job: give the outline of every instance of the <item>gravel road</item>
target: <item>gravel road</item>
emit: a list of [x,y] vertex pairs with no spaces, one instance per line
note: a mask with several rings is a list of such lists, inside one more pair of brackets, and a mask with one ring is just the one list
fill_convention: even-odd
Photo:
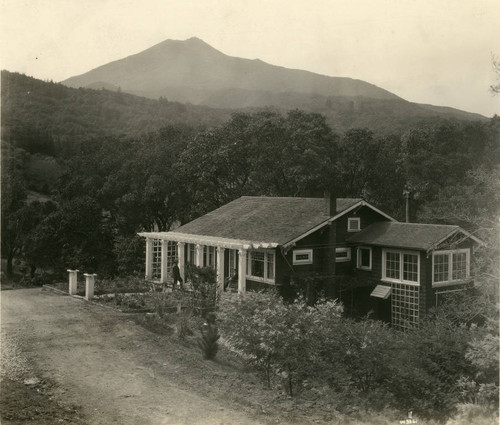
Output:
[[[48,405],[54,408],[54,423],[107,424],[261,424],[261,420],[250,413],[214,397],[209,397],[192,390],[192,384],[188,385],[180,364],[172,360],[158,342],[158,337],[137,326],[122,313],[66,296],[37,288],[5,291],[1,293],[2,380],[4,389],[7,384],[22,385],[24,389],[45,397],[35,414],[46,415],[39,423],[52,423],[46,419]],[[2,397],[3,410],[11,411],[16,408],[4,393]],[[17,423],[4,415],[2,423]]]

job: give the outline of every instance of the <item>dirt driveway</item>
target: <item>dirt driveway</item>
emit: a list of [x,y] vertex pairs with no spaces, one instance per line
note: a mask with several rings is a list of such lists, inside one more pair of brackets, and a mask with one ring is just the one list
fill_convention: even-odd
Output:
[[[2,377],[4,382],[22,382],[25,387],[44,393],[43,385],[47,387],[46,403],[58,402],[69,416],[60,416],[52,423],[104,424],[258,424],[267,422],[245,409],[218,397],[195,390],[197,382],[192,382],[183,364],[179,362],[165,346],[160,337],[147,332],[119,312],[41,289],[23,289],[19,290],[2,291],[1,331],[2,335]],[[4,416],[2,423],[10,423]]]

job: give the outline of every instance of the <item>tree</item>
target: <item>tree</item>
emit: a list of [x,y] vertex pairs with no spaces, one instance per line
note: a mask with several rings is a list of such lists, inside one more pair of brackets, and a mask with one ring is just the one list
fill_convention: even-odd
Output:
[[490,91],[495,95],[500,93],[500,61],[497,57],[492,55],[492,64],[493,70],[496,76],[497,82],[496,84],[490,86]]

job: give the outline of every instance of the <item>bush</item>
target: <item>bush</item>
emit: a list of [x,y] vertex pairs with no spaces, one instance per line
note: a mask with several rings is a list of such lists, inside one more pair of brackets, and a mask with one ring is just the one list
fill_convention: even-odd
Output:
[[202,325],[201,335],[198,344],[201,349],[205,359],[210,360],[214,359],[218,351],[218,341],[220,337],[218,330],[215,324],[215,315],[212,313],[208,313],[206,322]]

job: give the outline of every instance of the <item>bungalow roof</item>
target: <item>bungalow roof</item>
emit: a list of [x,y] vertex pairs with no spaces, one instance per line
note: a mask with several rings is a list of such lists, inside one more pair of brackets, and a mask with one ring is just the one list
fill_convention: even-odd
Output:
[[[215,210],[176,229],[175,233],[228,239],[233,240],[258,241],[282,245],[305,234],[323,223],[327,223],[331,217],[327,214],[325,199],[319,198],[243,196]],[[362,202],[360,198],[337,198],[336,213],[341,213]]]
[[424,250],[429,251],[435,248],[442,242],[457,233],[463,233],[466,237],[470,237],[477,242],[482,243],[482,242],[458,226],[454,225],[425,224],[417,223],[406,223],[386,221],[374,223],[348,239],[349,242],[360,244],[372,245],[410,249]]

